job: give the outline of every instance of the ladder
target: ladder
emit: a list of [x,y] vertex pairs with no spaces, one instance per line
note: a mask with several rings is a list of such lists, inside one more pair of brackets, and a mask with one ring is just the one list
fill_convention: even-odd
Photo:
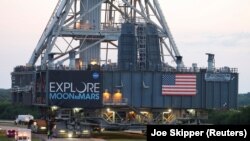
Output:
[[146,56],[146,38],[145,25],[143,24],[139,24],[137,28],[137,42],[138,40],[137,45],[138,56],[137,59],[138,57],[137,63],[138,61],[138,66],[140,70],[145,70],[146,68],[146,59],[147,61]]

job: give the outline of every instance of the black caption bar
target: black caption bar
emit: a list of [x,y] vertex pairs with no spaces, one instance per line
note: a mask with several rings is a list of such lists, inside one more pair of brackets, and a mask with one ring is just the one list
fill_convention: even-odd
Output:
[[233,139],[236,141],[247,140],[249,141],[250,139],[248,132],[250,132],[250,125],[148,125],[147,128],[147,141],[153,141],[166,139],[185,140],[193,140],[197,139],[204,140],[213,140],[224,139],[228,138]]

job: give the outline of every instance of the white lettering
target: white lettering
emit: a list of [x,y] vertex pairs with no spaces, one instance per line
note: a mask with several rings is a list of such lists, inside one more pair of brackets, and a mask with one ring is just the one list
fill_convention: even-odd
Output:
[[70,92],[75,93],[76,92],[73,88],[73,84],[71,82],[71,87]]
[[74,83],[70,82],[60,82],[62,83],[54,82],[50,82],[49,85],[49,92],[53,92],[53,93],[55,92],[64,93],[68,92],[73,93],[77,92],[78,93],[100,93],[100,83],[88,83],[82,82],[76,86],[74,86]]
[[55,92],[55,89],[54,91],[55,87],[54,84],[56,83],[54,82],[50,82],[50,87],[49,91],[51,92]]
[[95,90],[94,88],[94,93],[99,93],[100,91],[100,85],[99,87],[100,83],[94,83],[95,87],[94,86]]
[[151,132],[151,136],[167,136],[167,132],[165,131],[157,131],[155,128],[152,134]]
[[78,90],[78,88],[76,88],[76,90],[78,93],[82,93],[86,92],[86,88],[87,88],[86,84],[83,82],[81,83],[84,85],[84,89],[82,90]]
[[61,88],[63,84],[64,83],[58,84],[60,83],[56,83],[58,88],[56,91],[57,92],[64,92],[62,88]]
[[185,131],[182,129],[178,130],[180,129],[171,129],[170,132],[170,136],[183,136],[184,138],[188,138],[186,137],[191,138],[194,136],[203,136],[201,135],[205,132],[203,131]]
[[64,82],[64,92],[68,91],[66,90],[72,88],[72,83],[70,83],[66,82],[65,84]]
[[78,94],[70,93],[49,93],[49,99],[52,100],[98,100],[100,99],[100,95],[99,94],[89,93]]
[[92,84],[94,83],[87,83],[88,91],[89,92],[93,92],[94,85]]

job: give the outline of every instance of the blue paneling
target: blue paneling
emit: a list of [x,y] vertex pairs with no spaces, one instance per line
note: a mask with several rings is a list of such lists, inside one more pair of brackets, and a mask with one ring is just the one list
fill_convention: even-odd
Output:
[[109,92],[113,92],[113,86],[112,88],[113,84],[112,73],[110,72],[111,73],[106,72],[104,76],[103,74],[103,81],[106,83],[103,83],[103,87],[104,91],[106,89],[108,89]]
[[121,34],[124,34],[131,35],[135,34],[135,25],[131,23],[123,23],[121,29]]
[[228,83],[222,83],[221,86],[221,94],[222,92],[221,99],[221,106],[223,107],[224,105],[225,108],[228,107],[228,96],[229,90],[228,92],[229,88],[228,85],[229,87]]
[[228,102],[229,105],[227,106],[232,107],[236,107],[237,105],[237,100],[238,86],[238,75],[236,74],[234,75],[232,75],[232,79],[229,84],[229,88],[230,92],[229,90],[230,93],[229,98],[229,104]]
[[146,29],[147,38],[146,43],[147,61],[147,65],[149,70],[158,70],[158,69],[161,65],[161,56],[159,55],[160,53],[160,47],[159,38],[158,34],[157,27],[151,24],[147,24]]
[[141,87],[142,87],[141,82],[141,74],[140,72],[136,72],[132,74],[132,84],[131,82],[132,86],[132,106],[135,107],[141,107],[141,94],[142,96]]
[[131,104],[132,95],[131,91],[132,93],[132,87],[131,83],[132,79],[131,73],[127,72],[125,72],[121,74],[121,77],[123,85],[124,85],[122,89],[123,97],[128,99],[128,103]]
[[221,92],[220,87],[221,89],[221,82],[214,82],[213,85],[214,89],[213,98],[214,96],[213,101],[213,106],[216,108],[220,107]]
[[113,91],[117,90],[115,89],[120,89],[119,85],[120,87],[121,85],[121,81],[120,77],[121,79],[121,74],[118,72],[114,72],[113,75]]
[[153,105],[151,106],[159,108],[161,107],[164,107],[163,104],[164,99],[162,98],[165,96],[162,96],[161,91],[161,77],[162,79],[161,73],[154,73],[154,79],[153,84],[154,82],[153,91],[153,97],[152,95],[153,101]]
[[143,80],[142,84],[144,81],[144,86],[142,88],[142,107],[151,107],[152,104],[151,97],[153,93],[153,89],[151,85],[153,80],[153,73],[149,72],[145,72],[144,74],[143,72],[143,79],[141,80]]
[[[204,72],[197,73],[197,92],[196,96],[166,96],[162,95],[161,90],[162,72],[144,71],[115,71],[113,72],[104,72],[103,79],[104,83],[103,85],[103,89],[109,89],[109,91],[113,93],[117,87],[115,86],[123,85],[122,89],[123,97],[128,99],[130,107],[131,106],[139,108],[196,108],[198,109],[203,108],[207,109],[216,108],[223,108],[223,104],[224,106],[226,102],[226,108],[229,106],[234,108],[237,104],[238,81],[237,80],[238,75],[235,74],[236,79],[229,82],[206,82],[204,79]],[[146,87],[147,86],[149,88],[143,88],[143,80]]]
[[122,33],[120,37],[119,36],[118,49],[118,68],[121,70],[131,70],[135,69],[136,65],[137,55],[137,48],[135,32],[135,25],[130,23],[126,23],[122,24]]
[[202,101],[203,103],[202,98],[203,95],[202,90],[202,86],[203,80],[201,74],[197,73],[199,74],[196,74],[196,78],[197,76],[196,81],[197,81],[196,84],[196,90],[197,92],[195,97],[194,95],[190,101],[191,106],[190,104],[190,106],[188,104],[187,106],[191,107],[196,108],[198,108],[202,106]]
[[211,86],[213,86],[212,82],[207,82],[206,85],[205,92],[206,90],[205,94],[206,92],[206,108],[213,108],[212,103],[213,105],[213,87]]
[[192,99],[197,96],[191,96],[193,97],[187,96],[184,97],[183,96],[181,100],[182,102],[181,106],[184,108],[187,108],[192,107]]
[[170,96],[163,96],[164,102],[164,107],[171,107],[172,103],[172,97]]
[[238,74],[234,74],[233,77],[234,77],[233,82],[234,82],[232,88],[236,88],[231,91],[234,93],[231,94],[232,98],[231,97],[232,101],[233,102],[229,102],[233,104],[230,106],[234,107],[237,107],[238,105],[237,106],[238,96],[238,82],[239,78],[238,80]]
[[182,103],[181,98],[181,96],[172,96],[172,106],[170,107],[176,108],[181,107]]
[[206,104],[207,106],[206,101],[206,82],[204,76],[205,78],[204,73],[200,73],[199,75],[201,79],[201,87],[198,88],[198,93],[202,94],[201,95],[201,99],[202,103],[201,107],[204,108],[206,108]]

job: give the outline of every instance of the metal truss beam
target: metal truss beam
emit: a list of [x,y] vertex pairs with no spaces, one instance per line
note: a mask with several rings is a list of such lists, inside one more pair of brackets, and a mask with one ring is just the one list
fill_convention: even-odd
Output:
[[[180,56],[180,54],[171,33],[159,4],[158,0],[102,0],[96,1],[96,4],[92,6],[82,14],[80,10],[77,6],[85,7],[85,5],[81,2],[85,0],[59,0],[53,13],[40,39],[36,46],[28,63],[29,66],[35,65],[40,56],[42,60],[41,65],[47,65],[48,61],[48,55],[56,50],[61,53],[59,54],[57,53],[53,60],[54,61],[63,62],[69,58],[67,57],[62,60],[59,60],[71,51],[77,51],[78,54],[85,51],[94,46],[100,43],[104,42],[108,42],[116,46],[118,46],[111,41],[118,41],[121,31],[116,24],[120,24],[117,18],[117,15],[124,19],[125,22],[135,22],[136,25],[138,19],[143,19],[144,22],[153,24],[157,27],[161,45],[161,59],[164,63],[164,51],[162,47],[164,46],[166,50],[172,59],[176,62],[176,56]],[[97,30],[87,30],[79,28],[76,28],[76,24],[103,4],[109,5],[104,10],[104,12],[111,12],[106,14],[110,17],[102,21],[104,26]],[[90,41],[93,40],[97,40],[83,49],[80,49],[81,45],[86,41]],[[59,38],[63,38],[62,39],[66,45],[64,49],[62,48],[61,44],[57,43]],[[113,27],[105,27],[110,25],[109,21],[111,22]],[[65,38],[71,38],[70,40],[66,40]],[[74,44],[78,41],[78,45]],[[156,18],[151,18],[153,16]],[[114,21],[110,21],[114,19],[115,17]]]

